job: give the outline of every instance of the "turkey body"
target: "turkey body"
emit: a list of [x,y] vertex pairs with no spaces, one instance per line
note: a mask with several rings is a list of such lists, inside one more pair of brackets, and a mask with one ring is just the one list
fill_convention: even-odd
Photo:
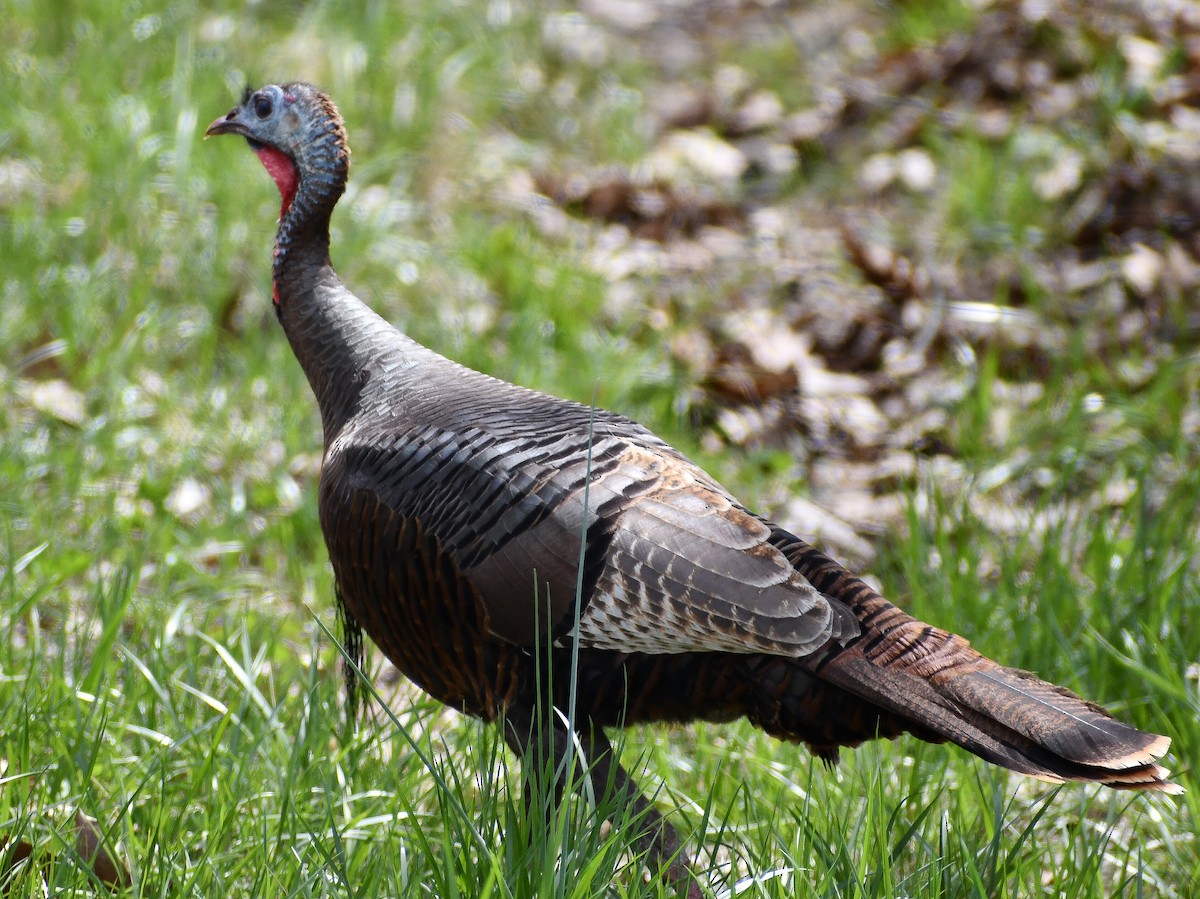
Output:
[[525,758],[534,750],[560,754],[570,738],[563,717],[537,714],[541,707],[572,708],[596,787],[614,789],[646,817],[638,846],[656,854],[673,877],[685,870],[677,837],[615,760],[603,729],[641,722],[727,721],[742,717],[833,762],[840,747],[907,732],[926,740],[952,742],[998,765],[1047,780],[1096,782],[1119,788],[1178,791],[1155,760],[1168,751],[1169,738],[1136,730],[1069,691],[981,656],[963,638],[911,618],[815,547],[747,509],[707,474],[645,428],[626,418],[515,386],[463,367],[413,341],[379,317],[340,282],[329,259],[329,217],[347,182],[349,153],[342,121],[330,99],[307,84],[285,84],[250,91],[205,133],[243,135],[278,183],[283,204],[272,269],[276,312],[320,407],[326,445],[319,489],[320,517],[349,633],[365,632],[408,678],[437,699],[465,713],[502,724],[508,744]]
[[[576,700],[597,725],[607,727],[649,722],[726,721],[745,716],[777,735],[805,742],[827,757],[844,745],[904,729],[898,719],[809,674],[788,650],[801,641],[839,649],[832,625],[844,636],[857,630],[842,606],[840,620],[815,601],[815,624],[794,613],[766,623],[754,638],[775,653],[748,651],[750,601],[696,613],[701,597],[715,608],[724,589],[767,594],[789,590],[800,566],[837,595],[845,571],[793,535],[751,514],[671,447],[629,419],[509,385],[439,357],[379,321],[377,360],[363,379],[357,410],[329,439],[320,482],[320,519],[345,609],[408,678],[440,701],[490,722],[515,706],[532,706],[540,673],[559,709],[569,706],[571,653],[563,651],[574,633],[576,596],[581,597]],[[424,372],[420,384],[397,392],[386,373],[406,369]],[[691,559],[688,544],[728,558],[732,572]],[[539,640],[547,650],[540,671]],[[653,526],[669,536],[647,535]]]

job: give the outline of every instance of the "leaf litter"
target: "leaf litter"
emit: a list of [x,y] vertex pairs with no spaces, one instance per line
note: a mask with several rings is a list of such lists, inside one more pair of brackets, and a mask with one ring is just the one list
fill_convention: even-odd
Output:
[[[684,25],[670,6],[592,2],[582,14],[611,57],[623,53],[658,61],[660,79],[646,90],[654,140],[644,159],[623,169],[536,171],[525,185],[584,225],[614,297],[641,296],[654,284],[649,313],[667,322],[671,356],[695,386],[686,401],[710,451],[734,444],[789,452],[805,497],[777,497],[784,522],[826,541],[851,562],[870,561],[872,537],[906,525],[909,504],[929,505],[929,491],[964,499],[970,512],[997,533],[1049,533],[1062,519],[1120,509],[1128,488],[1086,492],[1073,508],[1045,509],[1046,463],[1015,448],[1005,476],[980,486],[950,412],[980,390],[991,408],[990,443],[1019,446],[1017,424],[1046,399],[1040,385],[1061,367],[1076,341],[1128,383],[1124,358],[1131,348],[1164,359],[1191,352],[1200,330],[1196,301],[1200,277],[1200,180],[1195,176],[1200,130],[1200,14],[1190,4],[979,3],[967,27],[900,46],[881,12],[829,4],[790,9],[770,4],[712,4]],[[1046,211],[1022,232],[985,234],[981,245],[939,246],[938,237],[954,233],[943,208],[956,173],[937,155],[938,135],[969,136],[1012,157],[1027,174],[1030,199]],[[729,46],[774,33],[792,38],[807,99],[791,105],[745,68],[703,64]],[[823,165],[858,166],[860,176],[799,190],[790,178]],[[692,315],[686,297],[706,289],[726,292],[705,314]],[[1131,423],[1117,418],[1094,428],[1130,433]]]

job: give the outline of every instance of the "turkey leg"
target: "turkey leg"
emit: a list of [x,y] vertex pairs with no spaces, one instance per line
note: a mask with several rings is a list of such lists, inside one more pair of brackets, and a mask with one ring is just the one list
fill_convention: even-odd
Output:
[[[639,827],[632,844],[636,852],[648,854],[659,866],[661,875],[688,899],[702,899],[702,894],[678,834],[640,790],[635,781],[621,765],[605,733],[589,719],[584,719],[576,732],[583,755],[582,761],[596,802],[609,796],[631,810]],[[568,757],[571,735],[557,709],[551,709],[548,723],[543,716],[514,708],[505,715],[504,734],[509,747],[521,757],[525,781],[524,798],[527,814],[533,814],[539,796],[545,797],[543,811],[548,821],[570,781],[582,793],[585,782],[568,774]],[[554,790],[543,790],[539,782],[553,771]]]

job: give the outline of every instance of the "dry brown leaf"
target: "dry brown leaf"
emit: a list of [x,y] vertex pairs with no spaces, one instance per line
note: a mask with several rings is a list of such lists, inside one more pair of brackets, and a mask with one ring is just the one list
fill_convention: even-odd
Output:
[[175,484],[171,491],[164,501],[164,507],[176,517],[182,520],[189,521],[193,520],[209,506],[211,496],[211,492],[207,486],[193,478],[188,477]]
[[86,422],[85,400],[81,393],[64,380],[54,378],[49,380],[37,381],[22,379],[18,382],[17,390],[20,396],[29,406],[64,423],[80,428]]
[[14,841],[9,838],[0,838],[0,895],[7,895],[9,888],[16,885],[18,876],[17,869],[23,862],[44,864],[49,860],[49,856],[44,853],[34,856],[34,848],[31,843],[23,839]]
[[77,809],[75,819],[76,841],[76,851],[81,859],[90,866],[92,872],[100,882],[111,889],[117,889],[129,887],[132,881],[127,865],[107,849],[105,836],[98,826],[97,820]]
[[881,288],[888,296],[897,301],[922,297],[928,289],[928,275],[908,259],[884,246],[870,242],[844,222],[841,231],[844,245],[850,260],[862,273],[867,281]]
[[687,84],[673,83],[663,87],[651,100],[651,105],[654,110],[661,131],[696,128],[711,123],[714,113],[713,103],[709,92]]
[[718,347],[712,367],[702,382],[703,387],[722,402],[760,404],[770,399],[795,392],[799,385],[797,371],[791,364],[780,370],[768,368],[757,361],[754,354],[749,347],[739,341],[729,341]]
[[783,104],[775,93],[767,90],[760,90],[751,94],[738,108],[728,122],[725,130],[728,135],[743,135],[776,127],[783,121],[784,109]]
[[592,177],[578,176],[562,178],[543,173],[535,177],[536,190],[572,213],[606,222],[623,225],[636,237],[664,243],[681,236],[692,237],[706,227],[741,229],[745,223],[744,214],[734,206],[720,200],[686,195],[660,179],[638,184],[623,173],[610,173]]
[[34,380],[46,380],[56,377],[62,377],[65,373],[62,363],[62,358],[67,349],[66,341],[59,338],[53,338],[44,332],[39,339],[38,344],[23,355],[16,364],[16,371],[24,377]]

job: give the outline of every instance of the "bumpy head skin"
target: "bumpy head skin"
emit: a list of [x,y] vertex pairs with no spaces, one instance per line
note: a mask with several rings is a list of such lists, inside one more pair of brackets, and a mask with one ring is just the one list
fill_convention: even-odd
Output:
[[344,127],[340,115],[330,99],[308,83],[269,84],[255,91],[247,89],[240,103],[225,116],[216,120],[206,129],[205,136],[235,134],[243,136],[258,155],[280,189],[283,202],[282,215],[287,215],[298,193],[304,192],[309,205],[331,208],[344,189],[349,167],[349,151]]
[[230,134],[243,135],[276,183],[282,198],[280,223],[275,242],[273,273],[273,297],[277,312],[282,313],[281,293],[300,292],[311,283],[306,266],[328,263],[329,218],[345,188],[349,166],[349,152],[342,118],[330,99],[311,85],[298,82],[280,85],[270,84],[252,92],[248,87],[240,103],[206,129],[205,136]]

